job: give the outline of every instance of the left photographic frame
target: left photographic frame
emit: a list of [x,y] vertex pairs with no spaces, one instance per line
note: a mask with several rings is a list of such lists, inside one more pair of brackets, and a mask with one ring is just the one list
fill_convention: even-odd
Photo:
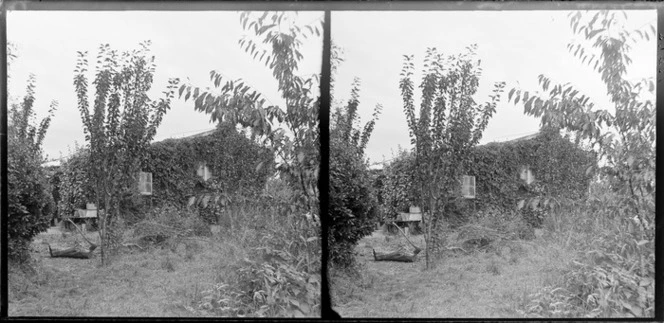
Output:
[[320,154],[320,91],[323,51],[324,11],[299,10],[291,4],[243,5],[239,3],[194,4],[51,4],[18,2],[5,5],[7,58],[7,136],[6,205],[3,229],[7,286],[5,315],[12,317],[106,316],[111,317],[321,317],[322,253],[319,186]]

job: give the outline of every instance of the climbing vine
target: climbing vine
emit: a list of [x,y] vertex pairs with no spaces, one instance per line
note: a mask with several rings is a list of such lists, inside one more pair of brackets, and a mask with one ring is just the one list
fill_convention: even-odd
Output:
[[[575,199],[584,197],[594,172],[587,172],[589,167],[595,165],[595,153],[583,149],[554,130],[543,130],[533,139],[501,143],[492,143],[472,148],[466,173],[476,178],[476,199],[456,204],[453,212],[462,212],[461,216],[467,219],[472,212],[489,208],[509,212],[518,207],[520,201],[528,199],[530,205],[522,205],[525,214],[535,209],[552,206],[561,199]],[[385,197],[386,217],[393,217],[399,212],[403,212],[408,206],[417,204],[414,185],[415,163],[413,154],[401,151],[394,161],[384,169],[386,178],[382,193]],[[535,178],[534,182],[527,184],[519,177],[522,166],[528,166]],[[451,212],[446,212],[448,218]]]
[[[151,144],[148,148],[141,170],[152,173],[153,185],[153,194],[150,198],[152,206],[158,206],[167,203],[174,203],[185,207],[190,197],[197,193],[214,192],[224,192],[223,197],[230,198],[234,195],[255,196],[261,191],[268,179],[272,174],[270,166],[257,169],[255,163],[247,163],[246,160],[265,161],[269,164],[273,159],[270,151],[254,142],[230,125],[221,123],[214,133],[205,136],[177,139],[169,139]],[[79,150],[62,165],[61,192],[61,201],[58,206],[61,214],[70,214],[77,208],[83,207],[94,198],[93,187],[82,165],[87,159],[87,150]],[[120,205],[123,213],[129,222],[137,221],[148,205],[147,198],[133,195],[124,198]],[[216,221],[213,217],[213,204],[205,202],[197,205],[202,216],[210,222]],[[198,166],[204,163],[211,173],[211,178],[205,180],[197,174]]]

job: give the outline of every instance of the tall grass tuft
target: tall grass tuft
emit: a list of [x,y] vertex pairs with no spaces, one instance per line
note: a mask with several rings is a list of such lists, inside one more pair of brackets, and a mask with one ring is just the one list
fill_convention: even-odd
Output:
[[261,196],[255,199],[244,199],[236,196],[233,204],[224,211],[222,222],[226,221],[227,225],[220,235],[234,244],[243,246],[248,255],[240,264],[236,264],[236,277],[222,277],[215,285],[202,292],[202,296],[193,309],[217,316],[258,317],[311,317],[320,315],[320,282],[321,260],[320,223],[313,218],[305,216],[305,212],[291,207],[292,194],[285,186],[272,183]]
[[552,239],[566,248],[575,251],[577,257],[571,260],[562,285],[558,286],[549,286],[533,295],[523,311],[526,315],[538,317],[652,317],[654,313],[654,224],[654,210],[642,205],[635,205],[630,199],[612,191],[603,183],[595,183],[587,200],[567,203],[553,212],[544,220],[544,228],[552,233]]

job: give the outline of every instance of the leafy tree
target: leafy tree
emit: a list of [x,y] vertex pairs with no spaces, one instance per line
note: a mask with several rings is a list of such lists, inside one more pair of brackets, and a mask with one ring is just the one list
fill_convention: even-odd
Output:
[[107,44],[101,45],[97,56],[96,73],[93,83],[95,94],[91,115],[88,99],[88,82],[86,74],[88,67],[87,52],[79,52],[75,72],[74,83],[78,100],[78,106],[83,122],[85,137],[89,147],[88,169],[94,183],[97,205],[103,207],[106,212],[100,212],[100,229],[102,264],[107,264],[109,260],[107,253],[116,249],[121,233],[114,228],[120,215],[119,203],[123,197],[137,193],[137,175],[145,161],[147,148],[168,109],[178,83],[178,79],[171,79],[162,99],[153,102],[147,94],[152,85],[155,68],[154,56],[149,56],[150,41],[142,42],[139,50],[125,52],[120,55]]
[[[329,248],[331,262],[348,266],[353,263],[353,248],[360,239],[373,231],[375,220],[375,215],[378,205],[373,193],[372,182],[368,168],[368,164],[364,158],[364,151],[382,108],[381,104],[376,106],[371,120],[366,123],[361,129],[358,125],[359,121],[358,109],[359,105],[360,80],[356,78],[352,84],[351,97],[345,107],[337,107],[331,117],[330,128],[330,169],[329,208],[328,212],[329,224],[327,241]],[[333,67],[340,62],[341,58],[337,56]]]
[[384,167],[385,178],[382,193],[384,200],[386,214],[384,216],[394,219],[398,213],[406,211],[408,207],[418,202],[418,195],[416,191],[415,175],[416,167],[414,154],[405,150],[400,146],[398,150],[391,162]]
[[[319,82],[318,75],[300,76],[295,74],[303,57],[300,51],[304,39],[313,35],[320,36],[320,20],[311,25],[299,26],[295,24],[293,15],[285,12],[266,12],[262,14],[243,12],[240,16],[240,22],[244,30],[253,32],[254,36],[260,38],[263,42],[258,42],[251,37],[246,37],[239,40],[241,48],[267,66],[278,83],[278,89],[285,102],[284,106],[278,106],[271,103],[256,89],[245,83],[242,79],[230,80],[219,71],[210,71],[210,77],[214,84],[215,90],[207,90],[187,84],[180,87],[179,94],[187,100],[192,97],[195,109],[211,115],[212,121],[226,121],[252,129],[253,136],[263,138],[263,143],[272,148],[278,159],[276,167],[283,178],[287,179],[298,193],[293,195],[296,199],[293,203],[308,211],[318,213],[318,189],[317,185],[320,160],[319,143],[319,99],[314,92]],[[286,125],[286,129],[273,127],[276,122]],[[256,167],[261,168],[267,161],[258,161]]]
[[525,114],[541,118],[542,126],[565,129],[575,134],[578,141],[587,139],[598,152],[599,156],[607,162],[607,174],[616,180],[616,189],[624,193],[633,202],[628,202],[646,229],[654,229],[655,156],[656,110],[653,100],[655,87],[654,78],[643,79],[637,82],[626,79],[627,69],[632,61],[629,55],[632,45],[639,41],[655,38],[656,30],[653,24],[646,24],[639,28],[629,31],[624,28],[624,20],[628,17],[624,12],[610,11],[598,11],[593,16],[579,12],[569,13],[570,25],[576,35],[582,35],[583,41],[571,42],[568,46],[569,51],[599,74],[611,103],[611,107],[598,107],[591,97],[584,94],[571,83],[557,84],[545,75],[539,75],[538,80],[542,90],[534,92],[515,88],[508,93],[510,101],[523,104]]
[[477,45],[470,45],[465,53],[454,56],[445,57],[434,48],[427,49],[425,57],[420,88],[422,92],[419,117],[415,114],[413,74],[414,67],[412,55],[405,57],[399,85],[404,103],[404,111],[406,115],[412,144],[416,153],[417,176],[420,187],[421,205],[426,217],[422,220],[425,226],[426,256],[427,269],[433,267],[432,254],[443,240],[439,238],[442,212],[447,204],[457,199],[460,189],[459,179],[464,172],[470,149],[477,144],[493,113],[504,87],[504,82],[495,83],[491,101],[484,104],[478,104],[472,99],[477,90],[481,73],[478,60],[474,58]]
[[49,185],[44,171],[41,165],[45,160],[42,151],[42,144],[54,113],[57,107],[57,101],[52,101],[47,115],[37,126],[34,119],[35,85],[36,81],[34,75],[30,75],[25,96],[21,103],[13,103],[8,112],[8,152],[7,159],[8,201],[8,220],[9,258],[21,261],[27,259],[29,242],[34,236],[48,228],[49,220],[47,209],[53,203]]
[[[584,140],[592,145],[605,164],[600,169],[608,180],[599,182],[600,191],[610,185],[612,190],[591,193],[578,215],[580,224],[596,216],[605,219],[616,219],[620,226],[603,231],[594,232],[590,254],[611,259],[612,263],[608,265],[595,264],[571,269],[570,279],[566,280],[562,289],[569,291],[560,295],[570,301],[570,307],[589,317],[606,316],[652,316],[654,312],[654,287],[655,205],[656,111],[654,103],[654,78],[643,79],[637,82],[627,79],[627,70],[632,61],[629,55],[633,44],[640,41],[655,39],[656,30],[653,24],[647,23],[634,30],[627,30],[624,23],[627,16],[626,12],[606,11],[579,13],[570,13],[570,27],[582,40],[568,44],[570,53],[597,72],[605,86],[610,103],[605,107],[598,107],[591,96],[585,95],[571,83],[557,84],[544,74],[539,76],[541,91],[527,91],[516,88],[510,91],[510,101],[523,104],[525,114],[541,118],[542,125],[567,130],[575,135],[578,141]],[[620,274],[607,278],[606,272]],[[569,208],[579,208],[572,204]],[[584,277],[580,282],[576,277]],[[658,39],[664,38],[660,33]]]

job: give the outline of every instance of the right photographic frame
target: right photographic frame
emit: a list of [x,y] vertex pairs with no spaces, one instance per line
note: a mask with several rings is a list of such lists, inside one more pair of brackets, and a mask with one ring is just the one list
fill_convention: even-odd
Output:
[[524,8],[455,10],[381,11],[331,11],[331,51],[328,237],[327,271],[332,309],[344,318],[655,318],[655,235],[656,99],[659,39],[657,6],[540,7],[524,4]]

